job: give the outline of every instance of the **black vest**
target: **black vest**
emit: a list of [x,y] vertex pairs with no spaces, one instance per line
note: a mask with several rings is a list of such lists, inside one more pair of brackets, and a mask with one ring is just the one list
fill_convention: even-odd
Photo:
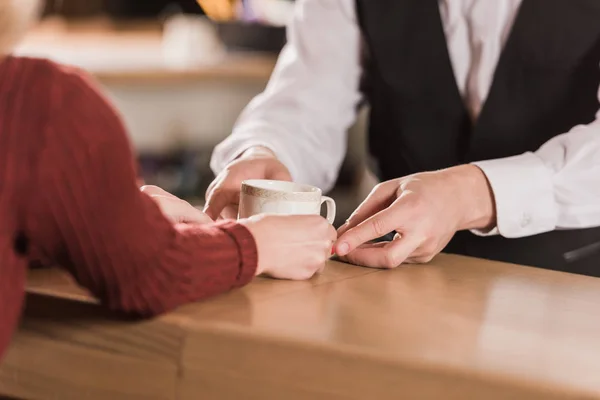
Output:
[[[524,0],[497,66],[490,92],[477,121],[473,124],[456,84],[439,10],[438,0],[356,0],[358,17],[364,40],[364,71],[363,90],[371,108],[369,135],[370,150],[377,162],[379,177],[386,180],[418,172],[435,170],[474,161],[506,157],[536,150],[549,139],[578,125],[592,123],[599,108],[597,93],[600,82],[600,0]],[[468,232],[459,232],[444,251],[589,275],[600,276],[600,245],[600,228],[579,230],[556,231],[525,238],[478,237]]]

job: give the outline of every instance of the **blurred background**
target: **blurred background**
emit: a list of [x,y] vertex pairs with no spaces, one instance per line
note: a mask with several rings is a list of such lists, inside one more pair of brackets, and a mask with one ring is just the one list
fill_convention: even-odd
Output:
[[[47,0],[42,20],[17,50],[20,54],[46,57],[61,62],[82,67],[96,76],[118,108],[125,121],[141,166],[141,173],[146,183],[155,184],[198,205],[203,205],[205,189],[214,177],[208,166],[212,148],[230,133],[237,117],[245,105],[264,88],[275,64],[277,55],[286,42],[285,25],[293,14],[294,0]],[[349,133],[349,151],[336,186],[331,194],[338,204],[338,224],[346,218],[373,185],[374,180],[365,167],[365,115],[364,111]]]

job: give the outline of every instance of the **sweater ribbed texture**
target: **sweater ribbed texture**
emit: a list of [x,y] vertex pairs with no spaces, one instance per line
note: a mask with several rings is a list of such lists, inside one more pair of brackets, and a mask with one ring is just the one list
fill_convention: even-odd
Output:
[[161,213],[157,205],[136,186],[135,164],[121,119],[88,78],[78,70],[62,67],[45,60],[10,57],[0,63],[0,357],[4,351],[18,321],[23,301],[27,266],[34,261],[60,266],[68,270],[76,280],[112,309],[148,317],[170,310],[182,304],[215,295],[245,284],[254,276],[257,263],[257,252],[253,238],[246,228],[232,221],[200,226],[184,225],[173,226]]

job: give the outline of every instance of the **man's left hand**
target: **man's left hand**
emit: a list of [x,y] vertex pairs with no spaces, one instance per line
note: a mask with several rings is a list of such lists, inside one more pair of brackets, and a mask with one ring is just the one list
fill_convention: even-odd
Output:
[[[356,210],[338,232],[339,236],[334,246],[335,253],[343,259],[354,264],[377,268],[394,268],[403,263],[427,263],[444,248],[457,231],[468,229],[491,229],[495,224],[495,209],[492,191],[484,174],[479,168],[473,165],[462,165],[440,171],[421,173],[384,182],[376,186],[366,199]],[[396,232],[393,240],[388,242],[369,243],[374,240],[390,233]]]

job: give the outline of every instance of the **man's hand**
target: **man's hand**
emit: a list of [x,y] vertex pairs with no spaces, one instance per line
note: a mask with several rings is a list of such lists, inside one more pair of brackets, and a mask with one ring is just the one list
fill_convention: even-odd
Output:
[[[471,165],[464,165],[435,172],[422,173],[385,182],[377,185],[365,200],[338,231],[339,237],[334,247],[335,252],[343,259],[352,263],[369,267],[382,268],[394,268],[403,263],[427,263],[444,248],[457,231],[468,229],[489,229],[495,225],[495,210],[492,192],[486,177],[478,167]],[[368,243],[391,232],[397,232],[392,242]]]
[[256,147],[246,151],[242,156],[227,166],[215,179],[210,185],[207,191],[206,198],[206,205],[204,211],[208,216],[215,220],[220,217],[228,219],[233,219],[237,218],[241,186],[242,182],[249,179],[266,179],[291,181],[291,175],[287,169],[275,156],[270,150],[260,147]]
[[153,199],[158,205],[163,213],[169,220],[175,224],[183,223],[196,224],[202,224],[214,222],[204,213],[187,202],[167,192],[159,187],[151,185],[147,185],[140,188],[141,191]]

